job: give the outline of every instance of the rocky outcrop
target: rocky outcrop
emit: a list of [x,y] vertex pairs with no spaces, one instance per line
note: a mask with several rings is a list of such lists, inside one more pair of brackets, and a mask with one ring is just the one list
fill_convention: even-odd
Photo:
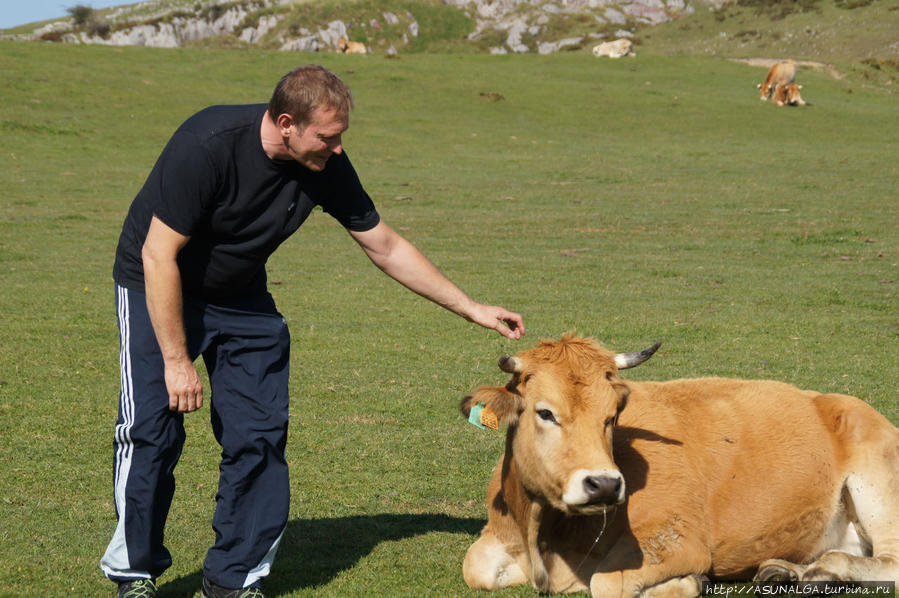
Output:
[[[595,40],[606,38],[610,27],[628,27],[632,30],[638,24],[654,25],[691,14],[694,9],[683,0],[641,0],[637,1],[617,0],[443,0],[448,4],[454,5],[465,11],[476,23],[475,31],[468,38],[474,40],[488,35],[492,32],[505,32],[504,45],[492,47],[490,51],[495,54],[537,52],[543,54],[579,47],[589,38]],[[563,39],[554,39],[552,25],[576,17],[582,20],[585,15],[592,16],[595,30],[579,37],[567,37]],[[632,31],[624,31],[632,36]]]
[[[236,5],[222,12],[214,11],[205,16],[192,16],[179,13],[166,13],[145,18],[142,23],[136,24],[129,20],[116,23],[114,15],[119,14],[124,10],[120,8],[107,18],[108,30],[101,34],[90,26],[85,29],[77,30],[71,25],[63,33],[60,41],[71,43],[98,44],[122,46],[126,45],[170,48],[179,47],[188,42],[209,38],[235,34],[237,29],[248,15],[248,10],[266,6],[267,2],[255,4]],[[58,21],[35,31],[33,35],[37,38],[44,37],[48,28],[55,32],[60,32],[60,26]],[[248,27],[240,30],[239,35],[258,40],[260,36],[258,27]],[[270,17],[260,21],[259,27],[271,27],[277,20]],[[146,2],[141,5],[149,5],[153,2]]]
[[[328,23],[286,24],[290,4],[297,0],[246,0],[223,3],[212,0],[187,1],[180,8],[168,0],[149,0],[136,4],[123,6],[105,14],[102,27],[90,25],[75,27],[71,20],[53,22],[33,32],[30,38],[84,44],[131,45],[172,48],[209,38],[230,37],[234,43],[279,48],[285,51],[336,51],[339,38],[354,39],[354,33],[362,33],[368,38],[383,32],[382,51],[388,46],[402,50],[419,36],[420,25],[411,13],[399,14],[385,11],[362,22],[335,20]],[[608,38],[633,36],[633,30],[640,25],[653,25],[691,14],[694,8],[683,0],[443,0],[446,4],[465,12],[476,25],[468,37],[471,41],[501,38],[504,42],[489,49],[494,54],[535,52],[545,54],[582,47],[585,43]],[[566,19],[580,23],[580,35],[564,35]],[[693,0],[699,2],[722,2],[727,0]],[[585,29],[583,25],[585,15],[590,18]]]

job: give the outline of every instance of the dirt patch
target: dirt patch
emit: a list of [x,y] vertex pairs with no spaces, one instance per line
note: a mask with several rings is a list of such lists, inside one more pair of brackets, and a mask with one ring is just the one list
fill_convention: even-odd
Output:
[[[808,67],[826,71],[835,79],[840,80],[843,76],[833,65],[815,61],[796,61],[796,65],[800,67]],[[783,61],[783,59],[765,58],[758,58],[740,59],[732,58],[731,61],[738,62],[754,66],[768,68],[777,63]]]

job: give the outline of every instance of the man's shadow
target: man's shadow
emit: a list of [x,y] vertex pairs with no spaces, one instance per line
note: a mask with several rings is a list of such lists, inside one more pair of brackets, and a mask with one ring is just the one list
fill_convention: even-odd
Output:
[[[341,572],[352,568],[378,545],[383,542],[400,540],[432,532],[445,532],[477,535],[487,521],[480,519],[465,519],[439,514],[380,514],[304,520],[300,519],[290,521],[280,544],[272,575],[265,581],[264,589],[268,595],[276,596],[303,589],[327,584]],[[198,592],[202,579],[202,570],[160,584],[159,597],[192,597]]]

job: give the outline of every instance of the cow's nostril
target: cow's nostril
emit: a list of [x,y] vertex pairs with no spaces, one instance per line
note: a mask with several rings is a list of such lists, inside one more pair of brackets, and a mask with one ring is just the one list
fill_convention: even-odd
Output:
[[587,476],[583,482],[584,490],[588,497],[588,501],[592,504],[600,503],[603,504],[612,504],[617,502],[621,487],[621,479],[617,477],[599,476]]

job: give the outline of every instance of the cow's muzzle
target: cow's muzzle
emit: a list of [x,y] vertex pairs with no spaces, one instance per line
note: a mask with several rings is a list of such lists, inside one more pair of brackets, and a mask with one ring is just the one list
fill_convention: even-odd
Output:
[[565,490],[562,497],[562,502],[572,511],[585,511],[589,512],[623,503],[625,499],[625,482],[619,471],[611,469],[601,469],[589,470],[581,469],[573,473]]
[[583,487],[587,500],[586,504],[591,505],[614,505],[620,503],[623,497],[623,480],[617,476],[586,476],[583,481]]

